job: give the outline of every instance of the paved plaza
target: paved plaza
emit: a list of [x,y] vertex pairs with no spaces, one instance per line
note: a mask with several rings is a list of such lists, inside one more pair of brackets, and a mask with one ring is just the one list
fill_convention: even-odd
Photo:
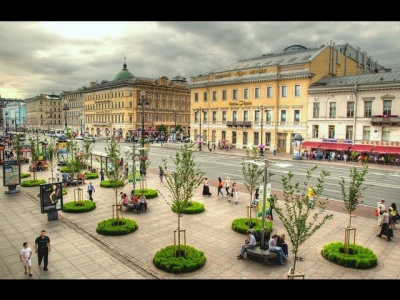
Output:
[[[5,194],[7,187],[1,186],[0,195],[0,279],[7,279],[214,279],[286,279],[289,268],[293,266],[293,254],[289,251],[289,259],[282,265],[273,263],[268,265],[251,261],[247,259],[237,260],[244,237],[231,229],[232,220],[245,217],[249,196],[244,187],[239,187],[239,205],[229,202],[226,197],[217,196],[216,178],[211,181],[212,197],[203,197],[201,185],[195,193],[194,200],[205,204],[205,212],[193,215],[184,215],[181,220],[181,227],[186,230],[187,244],[205,252],[206,264],[202,269],[191,273],[177,275],[164,272],[154,267],[152,261],[155,253],[160,249],[174,243],[174,231],[177,227],[177,217],[165,201],[170,200],[168,188],[159,180],[157,168],[149,168],[146,180],[148,188],[159,189],[160,195],[156,198],[148,200],[148,209],[146,213],[124,212],[124,217],[134,219],[139,227],[136,232],[123,236],[104,236],[96,233],[97,224],[101,221],[112,217],[112,206],[115,202],[114,190],[99,187],[100,179],[92,180],[96,188],[94,199],[98,208],[90,212],[79,214],[70,214],[59,211],[57,220],[48,221],[48,214],[41,214],[37,187],[29,188],[18,186],[19,194]],[[342,267],[325,260],[320,253],[325,244],[338,241],[343,242],[349,218],[348,214],[343,213],[341,203],[331,202],[328,208],[334,218],[328,222],[300,247],[298,255],[304,260],[297,263],[296,268],[305,273],[305,279],[400,279],[400,266],[397,229],[391,242],[383,238],[376,237],[379,231],[372,207],[360,207],[358,217],[352,220],[352,224],[356,229],[356,244],[371,249],[378,257],[378,266],[368,270],[355,270]],[[52,244],[52,251],[49,256],[49,272],[38,268],[37,255],[33,255],[32,261],[33,277],[25,276],[23,266],[19,259],[19,252],[24,241],[28,241],[33,249],[35,239],[42,229],[46,230]],[[287,234],[280,220],[275,216],[273,223],[274,232]],[[68,194],[64,196],[64,202],[74,201],[74,186],[67,186]],[[37,172],[39,178],[47,180],[50,176],[50,171]],[[291,160],[290,154],[277,154],[274,159]],[[244,150],[235,150],[225,155],[244,155]],[[28,172],[28,163],[22,166],[22,172]],[[124,191],[129,193],[132,188],[129,183]],[[287,237],[290,251],[290,241]]]

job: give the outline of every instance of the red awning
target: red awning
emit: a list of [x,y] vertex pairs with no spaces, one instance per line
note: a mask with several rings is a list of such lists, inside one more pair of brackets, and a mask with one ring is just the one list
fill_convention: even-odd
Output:
[[318,148],[318,146],[322,143],[320,142],[314,142],[310,141],[306,141],[302,143],[302,148]]
[[351,144],[341,143],[322,143],[318,148],[325,150],[332,150],[345,151],[349,149],[352,145]]
[[357,144],[353,146],[350,149],[350,151],[354,151],[364,153],[371,152],[371,150],[376,146],[374,145],[367,145],[361,144]]
[[381,154],[395,154],[400,155],[400,147],[381,146],[376,146],[372,151],[372,153]]

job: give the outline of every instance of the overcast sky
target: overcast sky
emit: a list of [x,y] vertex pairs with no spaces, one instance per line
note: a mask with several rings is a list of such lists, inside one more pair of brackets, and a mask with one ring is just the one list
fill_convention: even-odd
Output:
[[286,47],[297,44],[307,47],[315,47],[332,42],[338,44],[347,43],[364,51],[381,65],[397,72],[400,68],[400,22],[244,22],[240,21],[230,22],[69,22],[11,22],[0,22],[0,97],[5,98],[27,99],[42,93],[51,94],[59,94],[63,91],[75,90],[83,86],[88,86],[93,81],[111,80],[123,67],[125,56],[128,70],[138,77],[155,78],[166,76],[171,79],[175,76],[184,76],[189,82],[191,76],[196,76],[244,58],[250,58],[264,54],[281,52]]

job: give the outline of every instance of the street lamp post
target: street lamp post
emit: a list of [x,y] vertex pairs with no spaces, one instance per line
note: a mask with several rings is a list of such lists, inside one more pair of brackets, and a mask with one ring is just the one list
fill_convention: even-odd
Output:
[[65,103],[63,108],[64,112],[64,116],[65,128],[67,128],[67,111],[69,111],[69,108],[67,103]]
[[177,127],[176,129],[177,123],[177,110],[175,109],[173,113],[174,115],[174,123],[175,121],[174,126],[174,130],[175,128],[174,135],[174,141],[176,141]]
[[[140,102],[137,104],[140,105],[142,110],[141,111],[142,126],[141,129],[141,147],[144,148],[145,130],[144,125],[145,127],[145,113],[144,108],[149,106],[149,102],[145,99],[146,93],[145,91],[141,91],[140,94]],[[141,149],[140,151],[141,161],[140,159],[141,164],[141,168],[142,174],[146,174],[146,167],[144,158],[145,154],[144,149]]]
[[199,117],[199,151],[202,151],[202,136],[201,127],[202,111],[203,111],[201,107],[200,107],[198,111],[199,111],[200,116]]
[[5,114],[6,120],[6,134],[8,134],[8,113],[6,110]]
[[260,145],[261,145],[260,150],[260,156],[264,156],[263,134],[263,122],[264,108],[262,104],[261,109],[257,110],[261,113],[261,126],[260,124],[261,130]]

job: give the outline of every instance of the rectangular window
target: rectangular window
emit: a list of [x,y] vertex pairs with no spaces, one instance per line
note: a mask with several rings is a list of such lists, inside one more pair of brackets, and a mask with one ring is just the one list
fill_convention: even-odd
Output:
[[237,140],[237,132],[236,131],[232,131],[232,143],[235,144],[236,144]]
[[371,117],[372,115],[372,101],[365,101],[364,104],[364,117]]
[[213,101],[217,101],[217,91],[213,91],[212,94],[212,99]]
[[390,141],[390,126],[382,126],[382,136],[381,141],[388,142]]
[[260,88],[255,88],[255,99],[259,99],[260,97]]
[[300,87],[302,86],[299,85],[295,85],[294,94],[295,97],[300,97],[301,95],[301,91]]
[[[383,103],[383,115],[391,115],[391,105],[392,101],[390,100],[384,100]],[[382,135],[383,137],[383,134]]]
[[281,116],[280,121],[282,122],[286,122],[287,120],[287,114],[286,116],[287,111],[285,110],[281,110]]
[[224,90],[222,92],[222,100],[225,101],[227,100],[227,92],[228,91]]
[[350,101],[348,102],[347,103],[347,117],[349,118],[353,118],[354,116],[354,101]]
[[208,101],[208,95],[207,97],[208,93],[206,92],[204,92],[203,95],[203,101],[206,102]]
[[254,145],[258,145],[260,144],[259,139],[259,132],[254,132],[253,143]]
[[243,114],[243,121],[248,122],[249,120],[249,116],[248,111],[244,111]]
[[282,97],[286,98],[287,96],[287,86],[282,86],[281,89],[281,97]]
[[232,114],[232,120],[233,122],[237,122],[237,111],[233,111]]
[[248,141],[248,132],[243,132],[243,145],[247,145]]
[[260,112],[261,114],[260,110],[255,110],[254,120],[255,122],[259,122],[260,120]]
[[197,110],[194,115],[195,119],[195,122],[199,122],[199,113]]
[[203,121],[206,122],[208,121],[208,113],[207,112],[203,112]]
[[214,111],[212,113],[212,122],[215,124],[217,120],[217,113],[218,112]]
[[233,90],[233,100],[238,100],[237,95],[238,97],[238,92],[235,88],[235,90]]
[[328,130],[328,138],[333,139],[335,138],[335,125],[329,125]]
[[331,118],[335,118],[336,116],[336,102],[330,102],[329,105],[329,117]]
[[293,121],[296,123],[299,123],[300,121],[300,110],[294,110],[294,114],[293,118],[294,117]]
[[369,141],[370,139],[370,126],[363,126],[363,140],[365,141]]
[[195,93],[194,96],[195,96],[194,99],[195,102],[198,102],[198,93]]
[[267,146],[271,146],[271,134],[272,133],[268,132],[266,134],[266,144]]
[[346,139],[348,140],[352,140],[353,138],[353,126],[346,126]]
[[272,87],[267,87],[267,92],[266,95],[267,93],[267,98],[272,98]]
[[245,99],[249,99],[249,89],[245,88],[247,89],[244,89],[243,99],[244,98]]
[[313,105],[313,118],[319,118],[319,114],[320,104],[319,102],[314,102]]
[[227,112],[226,111],[222,111],[222,122],[225,123],[226,123],[227,119]]
[[312,128],[312,137],[314,138],[318,138],[319,136],[319,125],[313,125]]
[[227,139],[226,136],[227,138],[226,131],[222,131],[221,133],[222,135],[222,139]]
[[266,120],[265,118],[266,122],[272,122],[272,110],[266,110]]

